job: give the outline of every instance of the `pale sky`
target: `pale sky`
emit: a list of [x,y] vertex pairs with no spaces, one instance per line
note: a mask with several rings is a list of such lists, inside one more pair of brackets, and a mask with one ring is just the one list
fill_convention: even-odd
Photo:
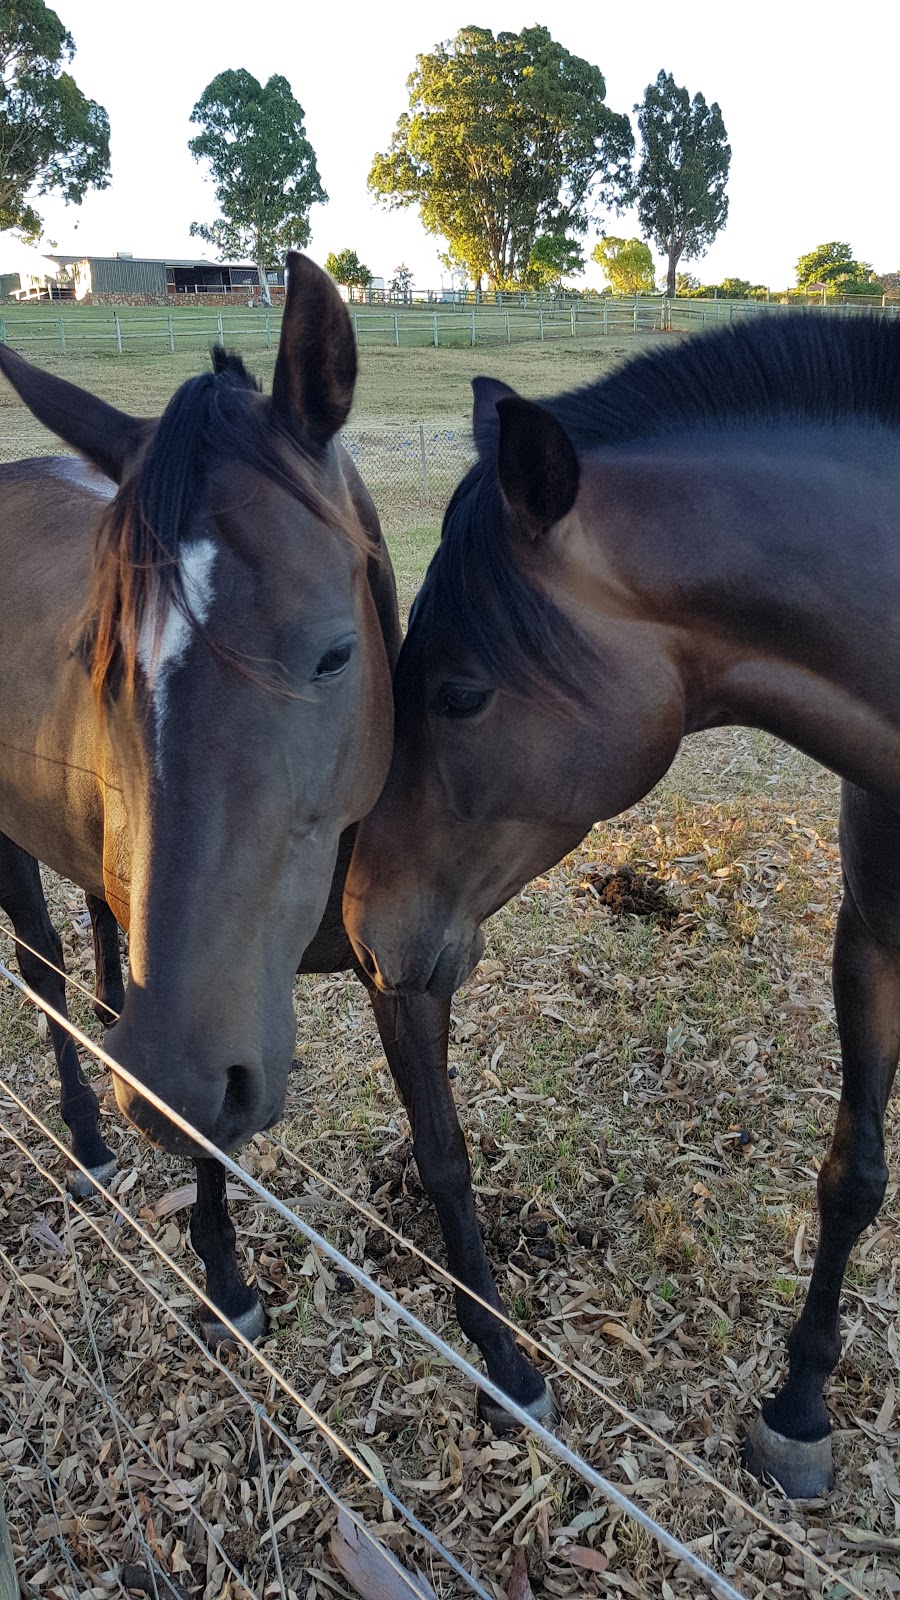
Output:
[[[354,247],[375,275],[386,277],[404,259],[420,288],[441,286],[440,243],[425,234],[414,211],[388,212],[373,204],[365,185],[373,153],[386,149],[398,116],[409,105],[405,85],[417,56],[469,23],[509,32],[542,21],[567,49],[601,67],[611,108],[629,113],[662,67],[689,89],[719,102],[732,147],[729,222],[701,263],[681,263],[709,283],[733,274],[778,288],[793,282],[796,258],[822,242],[846,238],[857,256],[881,271],[900,270],[900,205],[897,67],[900,21],[896,0],[870,0],[859,14],[798,0],[757,8],[681,8],[656,0],[612,8],[581,0],[564,7],[449,0],[434,7],[411,1],[255,4],[250,0],[217,0],[213,6],[184,0],[153,0],[151,7],[122,0],[52,0],[77,46],[73,72],[82,90],[108,108],[112,135],[112,187],[71,208],[49,199],[38,203],[49,238],[65,253],[193,256],[212,253],[188,234],[191,221],[214,219],[213,191],[187,149],[190,110],[209,80],[222,70],[243,67],[262,80],[281,72],[302,106],[329,203],[313,209],[310,254],[322,263],[330,250]],[[600,230],[629,235],[638,231],[635,216],[607,217],[588,238],[588,254]],[[583,283],[603,283],[598,268],[589,268]]]

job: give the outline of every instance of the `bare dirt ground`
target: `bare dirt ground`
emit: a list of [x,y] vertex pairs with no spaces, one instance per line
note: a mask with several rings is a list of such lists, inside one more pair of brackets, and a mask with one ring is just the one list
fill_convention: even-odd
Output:
[[[847,1588],[818,1577],[810,1556],[829,1558],[866,1596],[900,1594],[900,1429],[895,1403],[900,1353],[897,1186],[856,1252],[844,1287],[843,1356],[830,1388],[838,1485],[822,1503],[792,1505],[742,1472],[738,1442],[760,1399],[776,1388],[815,1249],[814,1183],[832,1128],[840,1071],[827,971],[839,889],[836,779],[765,735],[736,729],[690,740],[666,780],[641,806],[591,834],[580,849],[492,920],[485,962],[455,1003],[451,1072],[472,1159],[481,1218],[497,1279],[518,1324],[593,1377],[624,1407],[795,1537],[798,1555],[571,1379],[556,1379],[566,1440],[754,1600],[803,1594],[837,1600]],[[116,1593],[110,1573],[123,1558],[140,1562],[135,1526],[184,1592],[215,1598],[243,1592],[187,1506],[196,1507],[253,1593],[276,1593],[260,1454],[250,1412],[175,1322],[196,1317],[190,1293],[95,1200],[86,1205],[109,1243],[167,1297],[168,1313],[64,1204],[13,1143],[4,1138],[0,1209],[0,1254],[0,1314],[5,1378],[0,1423],[8,1515],[28,1594]],[[478,1423],[472,1389],[255,1201],[232,1203],[241,1249],[273,1315],[264,1352],[491,1591],[504,1597],[521,1545],[535,1596],[699,1597],[703,1587],[533,1443],[495,1439]],[[441,1261],[441,1241],[409,1156],[408,1135],[360,986],[339,976],[297,982],[298,1063],[280,1136],[297,1161],[263,1138],[246,1153],[247,1166],[465,1354],[447,1286],[299,1163],[305,1162]],[[286,1589],[304,1600],[351,1594],[328,1552],[335,1511],[275,1442],[265,1444]],[[157,1154],[120,1124],[104,1071],[95,1072],[107,1136],[119,1153],[118,1199],[193,1276],[197,1269],[186,1239],[189,1170]],[[408,1567],[424,1569],[441,1599],[466,1592],[440,1565],[241,1354],[223,1358]],[[6,985],[0,991],[0,1072],[58,1134],[52,1057],[31,1013]],[[63,883],[47,883],[71,974],[91,982],[90,942],[80,896]],[[0,1094],[1,1118],[57,1177],[63,1158]],[[126,1471],[107,1415],[78,1362],[96,1375],[98,1356],[106,1384],[137,1436],[120,1427]],[[53,1504],[42,1457],[62,1484],[61,1525],[81,1575],[75,1583],[53,1541]],[[88,1004],[73,996],[72,1014],[99,1039]],[[896,1157],[897,1112],[889,1115],[889,1154]],[[502,351],[497,367],[526,389]]]

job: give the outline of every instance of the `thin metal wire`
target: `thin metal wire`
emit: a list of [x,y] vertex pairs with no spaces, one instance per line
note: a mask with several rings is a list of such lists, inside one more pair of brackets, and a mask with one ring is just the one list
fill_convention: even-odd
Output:
[[[504,1312],[496,1308],[447,1269],[424,1252],[371,1209],[312,1166],[275,1135],[269,1130],[263,1137],[273,1144],[317,1181],[321,1183],[404,1248],[436,1272],[441,1278],[482,1307],[534,1352],[553,1363],[560,1372],[582,1386],[606,1405],[622,1420],[683,1466],[700,1481],[719,1492],[725,1499],[757,1521],[761,1529],[791,1545],[795,1542],[778,1525],[732,1489],[721,1483],[701,1464],[693,1460],[678,1445],[668,1441],[592,1378],[576,1368],[548,1344],[520,1327]],[[803,1547],[796,1544],[797,1553],[803,1553]]]
[[[504,1310],[500,1310],[389,1224],[373,1210],[316,1169],[275,1134],[268,1131],[264,1137],[292,1161],[435,1272],[446,1282],[489,1313],[532,1351],[553,1364],[557,1370],[592,1394],[629,1425],[709,1487],[715,1490],[727,1501],[755,1520],[762,1529],[793,1547],[798,1554],[809,1554],[772,1519],[745,1500],[738,1492],[719,1482],[716,1477],[673,1442],[666,1439],[629,1409],[593,1378],[575,1367],[548,1344],[515,1323]],[[95,997],[88,989],[28,945],[24,946],[91,1000]],[[106,1007],[117,1020],[119,1014]]]
[[[215,1159],[312,1244],[441,1355],[448,1362],[544,1444],[548,1450],[654,1538],[673,1556],[715,1591],[717,1587],[728,1600],[744,1600],[739,1591],[605,1477],[501,1390],[491,1379],[477,1369],[332,1244],[327,1241],[197,1129],[54,1008],[0,962],[0,973],[72,1035],[75,1039],[200,1148]],[[0,1084],[24,1113],[35,1120],[27,1106],[1,1078]],[[284,1381],[270,1363],[269,1368],[285,1387]],[[228,1324],[216,1307],[218,1318]],[[257,1351],[257,1360],[266,1361]],[[109,1193],[98,1184],[99,1192]]]
[[45,955],[19,936],[15,931],[0,924],[0,934],[20,946],[41,961],[47,968],[63,978],[63,980],[90,1000],[92,1004],[100,1004],[115,1022],[119,1019],[119,1013],[104,1001],[100,1000],[96,994],[81,982],[52,961]]
[[[58,1526],[41,1545],[27,1553],[27,1561],[32,1564],[46,1557],[50,1545],[55,1541],[62,1558],[77,1586],[84,1578],[74,1559],[63,1534],[54,1489],[58,1495],[71,1501],[65,1494],[45,1460],[32,1442],[22,1430],[20,1421],[2,1394],[0,1394],[0,1409],[6,1416],[11,1427],[35,1461],[47,1488]],[[24,1492],[37,1514],[36,1527],[47,1518],[47,1512],[36,1497],[27,1481],[14,1480],[17,1492]],[[108,1561],[108,1556],[100,1547],[91,1531],[75,1512],[76,1520],[101,1561]],[[127,1593],[116,1576],[119,1592],[127,1598]],[[0,1345],[5,1344],[0,1335]],[[29,1386],[33,1396],[33,1386]]]
[[[481,1600],[491,1600],[491,1596],[439,1540],[354,1450],[335,1431],[268,1359],[220,1309],[97,1178],[91,1178],[94,1188],[145,1244],[218,1320],[242,1347],[351,1465],[378,1491]],[[144,1288],[167,1312],[220,1372],[224,1373],[252,1407],[258,1403],[238,1383],[196,1333],[135,1265],[119,1252],[88,1212],[70,1197],[71,1208],[92,1228],[108,1249]],[[403,1582],[421,1599],[409,1574],[387,1548],[381,1545],[362,1520],[346,1506],[312,1462],[271,1418],[265,1417],[269,1427],[337,1507],[346,1511],[362,1535],[390,1562]],[[4,1091],[34,1126],[84,1174],[91,1177],[87,1168],[73,1158],[61,1141],[15,1092],[4,1079],[0,1077],[0,1090]],[[62,1195],[64,1186],[42,1163],[9,1125],[0,1116],[0,1129]]]
[[[105,1383],[103,1366],[95,1336],[91,1309],[82,1274],[79,1256],[72,1236],[69,1200],[66,1196],[63,1201],[65,1222],[70,1254],[74,1265],[83,1315],[97,1369],[97,1387],[108,1405],[112,1421],[122,1467],[123,1479],[130,1504],[138,1541],[148,1565],[155,1600],[160,1600],[155,1570],[156,1564],[144,1533],[131,1486],[124,1447],[119,1429],[117,1416],[118,1408],[114,1405]],[[176,1593],[174,1586],[170,1585],[172,1593]]]
[[256,1447],[260,1462],[260,1472],[267,1515],[272,1542],[278,1587],[282,1600],[286,1600],[286,1596],[276,1524],[269,1485],[268,1466],[262,1434],[259,1408],[254,1408],[254,1427]]
[[[95,1379],[59,1324],[30,1285],[23,1283],[15,1264],[1,1245],[0,1257],[19,1285],[26,1290],[41,1312],[41,1322],[54,1329],[59,1340],[83,1375],[86,1382],[104,1403],[111,1416],[118,1435],[118,1425],[123,1427],[142,1453],[183,1503],[190,1514],[203,1530],[234,1578],[247,1590],[247,1585],[236,1567],[232,1564],[213,1529],[202,1513],[186,1499],[173,1476],[140,1436],[114,1400],[105,1384]],[[161,1568],[153,1555],[141,1530],[139,1516],[130,1485],[127,1460],[123,1448],[121,1452],[123,1477],[138,1537],[152,1579],[155,1583],[155,1567],[176,1600],[182,1600],[179,1590],[167,1573]],[[104,1555],[94,1539],[90,1539],[100,1555]],[[24,1378],[28,1381],[26,1370],[20,1367]],[[0,1345],[6,1343],[0,1333]]]
[[[364,1205],[314,1169],[279,1139],[268,1133],[267,1138],[298,1164],[419,1258],[447,1281],[489,1312],[529,1347],[555,1364],[558,1369],[592,1393],[625,1421],[703,1482],[751,1517],[760,1527],[816,1566],[823,1575],[847,1585],[837,1570],[803,1547],[776,1522],[753,1506],[735,1491],[722,1484],[700,1464],[694,1461],[676,1445],[666,1440],[592,1379],[574,1367],[542,1341],[520,1328],[503,1312],[499,1311],[444,1267],[420,1250]],[[102,1050],[66,1020],[57,1015],[57,1019],[90,1052],[106,1064],[192,1137],[197,1137],[197,1132]],[[200,1135],[197,1141],[203,1143],[250,1188],[315,1243],[321,1238],[263,1186],[226,1158]],[[17,984],[38,1006],[50,1013],[53,1009],[20,980]],[[366,1287],[375,1283],[347,1261],[345,1269]],[[52,968],[91,999],[90,991],[59,968]],[[476,1372],[475,1381],[488,1392],[492,1392],[491,1382]],[[405,1321],[419,1321],[388,1297]],[[508,1397],[501,1395],[501,1403],[512,1416],[516,1408]],[[0,973],[17,982],[14,975],[0,962]],[[435,1343],[437,1336],[427,1329],[424,1336]],[[40,960],[53,967],[38,951],[32,951]],[[536,1432],[541,1428],[532,1419],[528,1425]],[[331,1259],[347,1260],[337,1252]],[[453,1357],[453,1364],[458,1366],[461,1358]],[[851,1589],[847,1592],[859,1596],[859,1591]]]

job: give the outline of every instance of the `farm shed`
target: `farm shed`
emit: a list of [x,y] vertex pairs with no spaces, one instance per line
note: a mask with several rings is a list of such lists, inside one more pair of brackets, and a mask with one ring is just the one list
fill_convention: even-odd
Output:
[[[123,252],[113,256],[80,257],[57,255],[52,258],[61,270],[73,281],[75,298],[102,300],[108,297],[151,297],[161,300],[178,295],[228,295],[258,292],[258,271],[252,263],[216,263],[203,259],[139,258]],[[268,273],[269,285],[283,288],[284,272]]]

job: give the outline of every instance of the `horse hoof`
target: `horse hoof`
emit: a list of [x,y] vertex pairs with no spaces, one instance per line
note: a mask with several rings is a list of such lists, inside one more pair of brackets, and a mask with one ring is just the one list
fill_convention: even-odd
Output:
[[[257,1299],[249,1309],[232,1319],[233,1327],[249,1342],[254,1344],[264,1338],[268,1330],[268,1317],[261,1302]],[[203,1333],[206,1341],[213,1350],[220,1344],[226,1343],[238,1345],[231,1328],[208,1311],[201,1320]]]
[[[503,1407],[483,1391],[478,1391],[478,1409],[481,1420],[489,1426],[496,1435],[507,1435],[520,1428],[522,1424]],[[550,1385],[545,1382],[543,1390],[535,1399],[523,1405],[523,1409],[537,1422],[554,1431],[561,1421],[561,1413]]]
[[98,1193],[98,1183],[106,1186],[115,1174],[117,1169],[116,1157],[112,1156],[108,1161],[85,1172],[78,1168],[71,1167],[66,1170],[66,1186],[70,1194],[76,1199],[86,1199]]
[[744,1466],[761,1480],[774,1480],[788,1499],[804,1499],[819,1498],[831,1489],[834,1483],[831,1434],[812,1442],[791,1439],[774,1431],[759,1414],[750,1426],[743,1448]]

